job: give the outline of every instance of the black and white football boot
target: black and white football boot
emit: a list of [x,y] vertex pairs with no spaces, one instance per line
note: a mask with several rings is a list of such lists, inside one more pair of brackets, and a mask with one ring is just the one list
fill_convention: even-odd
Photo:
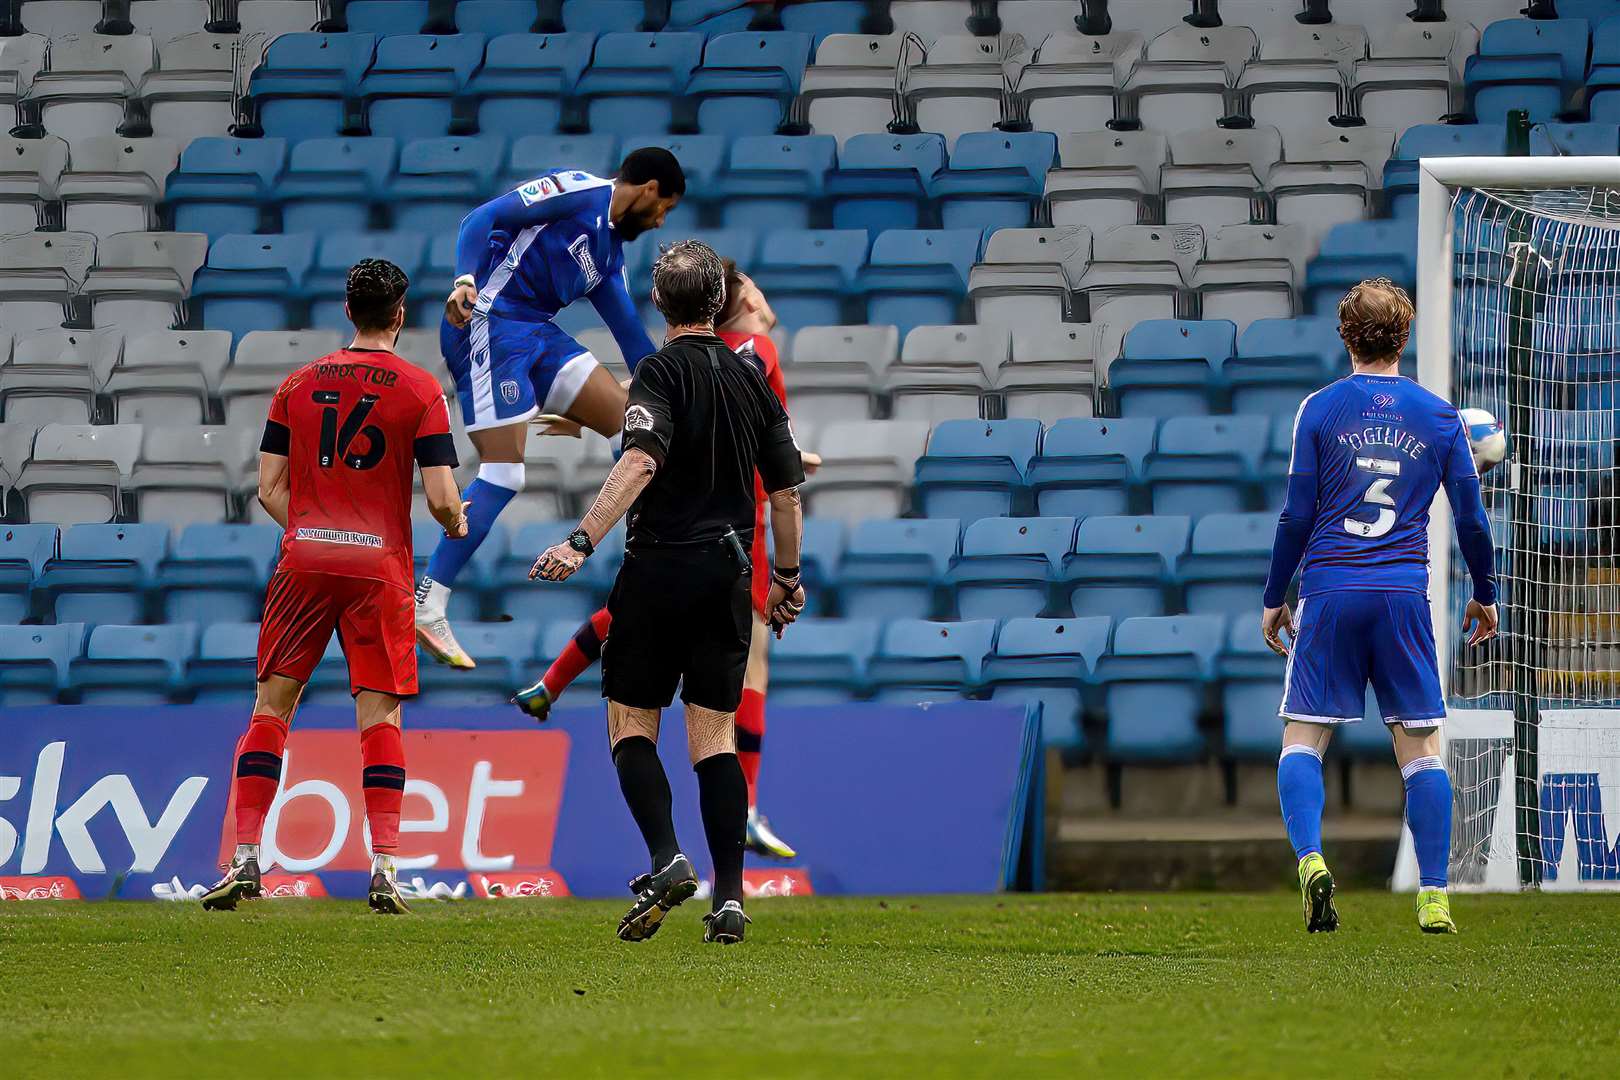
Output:
[[734,944],[740,943],[744,940],[745,926],[752,921],[744,912],[741,903],[735,900],[727,900],[717,909],[704,916],[705,928],[704,939],[705,943]]
[[239,901],[259,899],[262,895],[261,874],[257,859],[249,858],[239,862],[233,861],[222,879],[203,894],[200,900],[204,910],[235,910]]
[[665,867],[653,873],[641,875],[629,883],[630,890],[636,894],[636,900],[629,912],[621,919],[617,932],[619,939],[627,941],[645,941],[656,933],[668,912],[694,895],[698,888],[698,880],[692,865],[684,855],[678,853]]
[[390,915],[409,913],[410,909],[400,891],[397,881],[392,859],[390,858],[383,864],[374,863],[374,870],[368,890],[368,907],[377,914]]

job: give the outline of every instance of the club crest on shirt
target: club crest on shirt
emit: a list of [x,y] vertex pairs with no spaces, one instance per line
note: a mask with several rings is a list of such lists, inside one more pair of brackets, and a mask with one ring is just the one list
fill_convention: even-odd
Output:
[[520,394],[520,390],[518,384],[515,380],[505,380],[500,383],[500,388],[502,399],[508,404],[514,404],[518,401]]
[[640,404],[631,404],[626,410],[623,427],[627,430],[651,430],[653,426],[653,418],[649,410]]

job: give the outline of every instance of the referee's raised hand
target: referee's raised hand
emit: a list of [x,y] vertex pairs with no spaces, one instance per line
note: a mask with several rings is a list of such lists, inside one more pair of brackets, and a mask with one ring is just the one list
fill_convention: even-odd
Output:
[[530,580],[538,579],[557,582],[564,581],[575,573],[586,559],[585,554],[564,542],[552,546],[540,555],[532,566],[529,576]]

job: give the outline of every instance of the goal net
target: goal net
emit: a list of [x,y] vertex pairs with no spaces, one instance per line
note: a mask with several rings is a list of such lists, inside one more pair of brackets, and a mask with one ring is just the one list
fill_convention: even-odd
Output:
[[[1462,888],[1620,888],[1620,595],[1620,542],[1617,538],[1616,410],[1620,407],[1620,168],[1602,159],[1459,159],[1422,161],[1419,248],[1419,377],[1462,408],[1486,408],[1507,428],[1508,457],[1481,480],[1497,553],[1502,629],[1496,641],[1470,649],[1458,629],[1471,587],[1452,532],[1449,511],[1437,506],[1431,539],[1437,645],[1448,698],[1447,755],[1455,792],[1451,880]],[[1405,852],[1394,879],[1397,887],[1415,885],[1415,869]]]

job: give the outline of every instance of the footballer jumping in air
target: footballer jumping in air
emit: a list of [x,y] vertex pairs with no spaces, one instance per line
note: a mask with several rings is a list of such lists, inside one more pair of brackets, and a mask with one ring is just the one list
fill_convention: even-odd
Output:
[[[743,695],[736,713],[737,752],[748,786],[747,848],[768,857],[793,858],[797,852],[774,833],[767,819],[758,811],[757,794],[762,743],[765,731],[765,698],[768,682],[768,626],[764,612],[769,586],[765,518],[769,500],[757,475],[755,479],[756,510],[751,559],[756,571],[753,581],[754,622]],[[718,322],[718,335],[738,356],[758,363],[777,398],[786,406],[786,388],[771,333],[778,320],[759,287],[728,258],[725,262],[727,298]],[[558,696],[599,657],[612,620],[606,607],[591,616],[538,682],[518,692],[513,699],[525,713],[544,721]],[[822,461],[817,454],[801,452],[806,475],[813,474]]]
[[[1440,752],[1439,728],[1445,713],[1428,598],[1428,519],[1433,497],[1444,486],[1454,517],[1458,542],[1474,586],[1463,620],[1470,646],[1492,638],[1498,626],[1492,544],[1467,433],[1456,407],[1398,373],[1398,360],[1408,338],[1414,311],[1406,292],[1381,277],[1355,285],[1338,306],[1340,333],[1352,360],[1352,373],[1307,397],[1296,415],[1286,501],[1279,522],[1263,601],[1262,630],[1269,647],[1288,658],[1280,714],[1285,722],[1278,772],[1279,799],[1289,839],[1294,846],[1308,931],[1332,931],[1338,926],[1333,880],[1322,855],[1323,755],[1336,725],[1362,719],[1366,686],[1371,682],[1405,781],[1406,814],[1420,870],[1417,917],[1424,933],[1456,933],[1446,890],[1451,832],[1452,789]],[[1291,613],[1284,597],[1297,567],[1301,567],[1298,608]]]
[[607,325],[631,370],[654,349],[628,291],[622,245],[660,226],[685,192],[685,177],[673,154],[656,147],[631,151],[612,180],[571,169],[549,172],[470,212],[461,222],[456,255],[457,278],[441,328],[441,349],[455,384],[465,426],[479,457],[479,472],[466,493],[471,505],[467,536],[439,543],[417,588],[415,626],[422,647],[439,662],[466,669],[476,666],[454,639],[446,613],[455,578],[483,541],[502,510],[524,486],[527,424],[538,413],[558,414],[610,438],[621,429],[628,393],[591,354],[553,323],[558,312],[581,297],[589,300]]
[[364,259],[352,268],[347,279],[347,312],[357,331],[350,346],[301,368],[285,379],[272,400],[260,448],[259,501],[284,532],[278,565],[268,585],[258,647],[256,699],[250,724],[238,744],[232,792],[237,848],[224,877],[201,898],[205,909],[230,909],[261,894],[259,848],[264,822],[279,787],[285,743],[303,689],[335,632],[347,660],[360,737],[363,793],[374,856],[368,903],[378,913],[404,912],[393,863],[406,776],[400,728],[402,699],[418,692],[413,624],[411,517],[413,468],[419,468],[430,511],[451,538],[466,536],[468,518],[452,472],[457,464],[445,399],[435,378],[391,352],[405,317],[406,274],[386,260]]

